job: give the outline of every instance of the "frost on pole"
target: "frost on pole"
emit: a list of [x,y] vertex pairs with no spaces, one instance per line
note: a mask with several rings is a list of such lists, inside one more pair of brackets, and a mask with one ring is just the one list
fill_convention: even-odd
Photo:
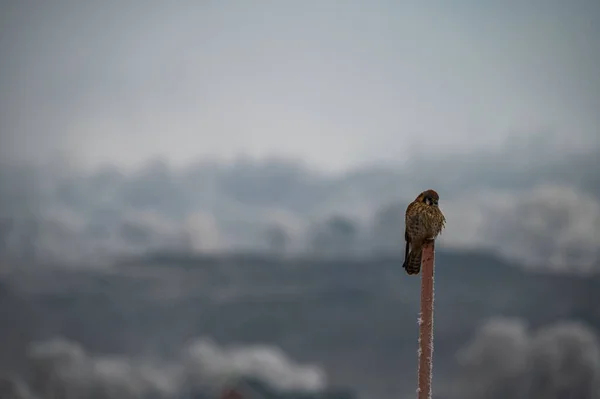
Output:
[[418,352],[418,378],[417,399],[432,399],[432,379],[433,357],[433,320],[434,298],[434,240],[424,245],[422,254],[421,285],[421,301],[420,314],[418,320],[419,329]]

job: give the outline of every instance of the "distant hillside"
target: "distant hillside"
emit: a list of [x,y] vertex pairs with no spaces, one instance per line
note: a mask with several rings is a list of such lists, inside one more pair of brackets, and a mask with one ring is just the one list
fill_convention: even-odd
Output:
[[[0,325],[13,327],[0,329],[1,342],[13,342],[16,325],[22,329],[18,339],[44,339],[61,336],[80,343],[92,353],[158,354],[169,358],[188,340],[203,336],[213,337],[218,343],[263,344],[276,345],[299,362],[323,365],[333,386],[355,386],[361,394],[408,394],[414,390],[420,278],[405,275],[399,258],[360,260],[287,260],[261,256],[193,257],[159,255],[103,270],[18,270],[2,277],[2,287],[13,292],[1,302]],[[508,264],[493,256],[481,253],[457,253],[437,251],[435,334],[436,384],[441,387],[448,383],[456,369],[455,354],[471,337],[477,327],[490,318],[498,315],[525,319],[533,328],[566,319],[578,320],[600,332],[600,276],[536,274]],[[4,370],[21,363],[7,364],[7,359],[16,359],[25,346],[8,344],[0,348],[0,361]]]
[[[278,159],[241,159],[234,162],[200,161],[192,164],[176,166],[160,159],[149,161],[134,171],[109,166],[85,171],[59,162],[40,167],[2,163],[0,172],[0,261],[20,261],[42,265],[52,262],[69,264],[112,261],[115,257],[167,250],[200,253],[229,253],[233,251],[261,251],[276,254],[325,254],[337,256],[350,253],[362,255],[402,249],[405,207],[425,188],[434,188],[442,195],[440,205],[448,220],[447,229],[438,241],[442,247],[458,250],[487,248],[523,264],[584,271],[600,268],[600,202],[597,172],[600,157],[596,148],[570,157],[540,146],[540,139],[512,142],[510,147],[488,152],[451,157],[414,159],[402,167],[363,167],[329,175],[292,160]],[[532,151],[540,158],[533,162]]]

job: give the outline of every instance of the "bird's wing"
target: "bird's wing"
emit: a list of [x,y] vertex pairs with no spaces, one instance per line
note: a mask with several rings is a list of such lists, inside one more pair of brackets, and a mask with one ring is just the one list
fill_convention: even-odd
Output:
[[[418,205],[413,203],[414,207],[410,207],[407,211],[407,215],[405,223],[407,227],[405,232],[405,236],[409,238],[409,242],[410,240],[412,245],[416,237],[411,237],[411,233],[410,235],[409,232],[408,226],[421,226],[425,220],[423,219],[424,215],[418,209]],[[415,231],[410,232],[414,235]],[[417,209],[410,209],[412,208],[417,208]]]
[[414,208],[418,205],[413,201],[407,208],[406,212],[405,221],[405,252],[404,263],[405,265],[408,259],[409,250],[411,242],[411,238],[409,233],[408,226],[414,226],[420,222],[420,217],[419,212],[416,212]]
[[408,259],[409,250],[410,238],[407,230],[405,227],[405,251],[404,262],[406,263]]
[[420,218],[421,214],[422,213],[418,211],[418,205],[420,204],[413,203],[415,202],[411,203],[407,209],[406,214],[406,219],[405,221],[407,226],[410,225],[417,225],[421,222]]

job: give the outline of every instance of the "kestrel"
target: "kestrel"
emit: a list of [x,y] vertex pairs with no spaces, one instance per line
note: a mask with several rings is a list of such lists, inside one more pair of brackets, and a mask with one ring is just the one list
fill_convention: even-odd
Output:
[[439,196],[437,192],[431,189],[423,192],[411,203],[408,205],[405,216],[405,238],[406,242],[405,257],[403,267],[409,275],[417,274],[420,272],[422,257],[422,248],[425,243],[436,238],[441,232],[445,225],[446,220],[438,206]]

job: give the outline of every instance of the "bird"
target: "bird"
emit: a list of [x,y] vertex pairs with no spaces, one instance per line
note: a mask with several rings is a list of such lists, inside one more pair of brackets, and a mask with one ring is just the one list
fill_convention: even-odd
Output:
[[432,189],[428,189],[419,194],[414,201],[409,204],[406,210],[405,217],[405,242],[406,240],[405,254],[403,267],[409,275],[414,275],[419,274],[421,267],[423,245],[427,242],[433,240],[440,234],[445,226],[446,220],[438,205],[439,199],[438,193]]

